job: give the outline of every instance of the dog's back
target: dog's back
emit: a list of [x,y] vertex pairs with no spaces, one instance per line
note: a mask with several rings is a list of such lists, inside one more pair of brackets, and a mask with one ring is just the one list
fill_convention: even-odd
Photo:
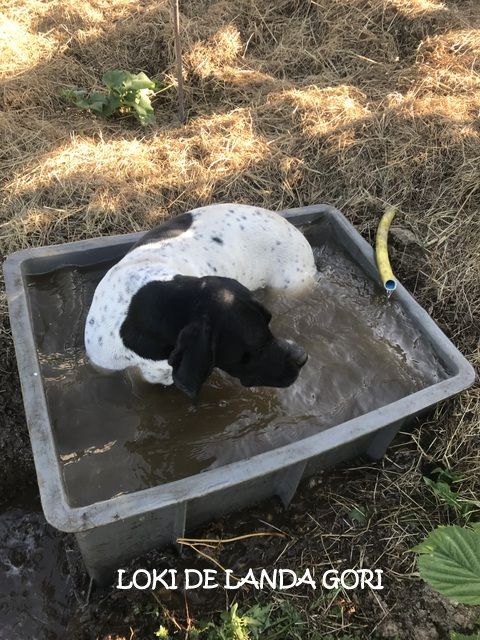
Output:
[[148,232],[135,245],[123,261],[126,266],[131,258],[134,262],[141,257],[148,263],[167,264],[174,274],[193,275],[199,277],[206,275],[217,275],[234,278],[251,290],[267,287],[282,289],[291,289],[308,285],[315,272],[315,267],[310,246],[302,234],[284,218],[275,212],[247,205],[229,204],[219,204],[196,209],[176,217]]

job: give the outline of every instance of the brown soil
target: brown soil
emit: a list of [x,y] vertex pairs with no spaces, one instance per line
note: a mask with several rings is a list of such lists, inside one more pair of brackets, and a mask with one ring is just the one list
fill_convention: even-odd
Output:
[[13,345],[9,333],[9,325],[5,307],[3,305],[2,323],[0,327],[0,351],[2,355],[0,367],[0,414],[1,418],[0,441],[0,504],[7,503],[13,499],[16,493],[22,493],[26,487],[36,487],[36,480],[30,443],[25,418],[21,393]]

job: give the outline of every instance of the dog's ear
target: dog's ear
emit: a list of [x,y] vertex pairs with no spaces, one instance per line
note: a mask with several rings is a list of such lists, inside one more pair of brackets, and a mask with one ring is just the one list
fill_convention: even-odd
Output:
[[178,336],[176,346],[168,358],[168,362],[172,367],[173,380],[176,386],[195,401],[203,384],[213,369],[214,354],[213,333],[207,318],[202,318],[185,326]]

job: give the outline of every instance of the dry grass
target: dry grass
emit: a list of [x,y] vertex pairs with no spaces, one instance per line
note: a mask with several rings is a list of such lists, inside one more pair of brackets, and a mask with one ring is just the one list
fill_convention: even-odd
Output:
[[[181,17],[189,121],[185,127],[175,122],[175,92],[164,92],[156,102],[157,126],[142,131],[129,119],[102,121],[67,106],[58,96],[64,85],[94,87],[107,68],[126,68],[173,80],[173,42],[166,1],[90,0],[80,3],[69,0],[4,0],[0,21],[0,179],[1,183],[0,240],[3,254],[22,247],[139,229],[201,203],[242,200],[276,209],[323,201],[337,205],[370,240],[383,207],[387,202],[400,208],[399,225],[414,232],[423,247],[395,246],[394,261],[398,272],[446,332],[454,339],[474,365],[479,366],[480,284],[480,13],[476,1],[392,0],[197,0],[183,4]],[[293,507],[292,527],[301,540],[323,540],[333,563],[344,559],[348,547],[352,562],[378,563],[386,569],[392,589],[367,621],[360,602],[350,624],[372,631],[382,619],[397,615],[393,590],[411,588],[412,555],[406,551],[437,522],[446,522],[452,515],[427,497],[421,476],[428,465],[441,464],[466,476],[462,488],[464,496],[479,495],[479,387],[441,408],[393,450],[383,463],[334,473],[324,490],[317,488],[316,526],[307,525],[300,497]],[[355,502],[371,507],[373,515],[366,530],[352,537],[336,516]],[[326,625],[321,606],[309,616],[314,629],[334,631],[346,627],[345,619]],[[435,638],[443,635],[416,635],[398,628],[398,638]],[[321,514],[336,536],[327,538]],[[315,559],[303,544],[302,561]],[[14,366],[11,346],[6,347],[11,370]]]

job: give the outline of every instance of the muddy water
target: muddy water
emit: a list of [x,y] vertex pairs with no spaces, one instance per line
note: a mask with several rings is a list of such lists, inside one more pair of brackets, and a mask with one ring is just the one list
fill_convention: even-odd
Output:
[[98,265],[87,268],[69,267],[33,278],[29,285],[38,348],[50,414],[71,505],[79,506],[184,477],[254,455],[308,436],[396,400],[437,381],[445,375],[429,344],[424,344],[398,306],[386,298],[339,247],[329,241],[315,249],[318,269],[318,282],[310,296],[295,301],[260,293],[273,315],[272,327],[275,334],[295,340],[306,349],[310,356],[296,383],[287,389],[245,388],[225,374],[215,371],[203,389],[197,407],[175,387],[166,388],[132,381],[122,373],[104,375],[95,371],[86,360],[83,344],[83,326],[96,284],[110,264]]

